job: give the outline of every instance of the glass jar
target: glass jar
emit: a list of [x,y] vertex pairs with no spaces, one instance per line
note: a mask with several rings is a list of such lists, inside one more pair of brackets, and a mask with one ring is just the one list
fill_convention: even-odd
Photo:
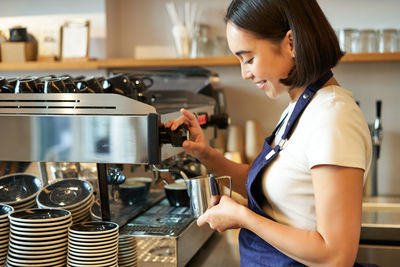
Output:
[[212,54],[212,43],[210,39],[210,26],[203,24],[201,24],[196,27],[194,34],[194,37],[192,41],[192,46],[191,57],[204,57],[211,56]]
[[216,56],[226,56],[231,54],[231,53],[228,46],[227,40],[225,36],[216,36],[214,40],[214,48],[213,55]]
[[381,53],[390,52],[388,53],[400,51],[399,50],[398,45],[398,31],[395,29],[384,29],[380,31],[380,35],[379,50]]
[[378,52],[378,34],[376,30],[370,29],[365,29],[360,32],[360,52],[365,53],[371,53]]
[[348,28],[340,30],[339,35],[339,41],[341,49],[349,53],[359,53],[360,51],[360,31],[356,29],[353,29]]

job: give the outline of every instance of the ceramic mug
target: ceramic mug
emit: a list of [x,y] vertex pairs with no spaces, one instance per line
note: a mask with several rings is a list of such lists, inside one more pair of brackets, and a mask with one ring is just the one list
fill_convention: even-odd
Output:
[[164,189],[168,200],[171,206],[178,207],[182,206],[186,206],[189,207],[190,205],[190,201],[188,193],[186,184],[184,183],[172,183],[164,186]]
[[38,89],[37,84],[35,80],[31,78],[27,78],[29,79],[20,79],[16,81],[14,92],[17,94],[20,93],[34,93],[38,92]]

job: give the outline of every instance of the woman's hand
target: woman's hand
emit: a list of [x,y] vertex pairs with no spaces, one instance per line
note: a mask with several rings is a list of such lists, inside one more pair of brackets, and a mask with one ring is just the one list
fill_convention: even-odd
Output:
[[184,141],[182,146],[186,153],[191,155],[200,160],[206,157],[207,151],[209,147],[208,145],[202,129],[199,124],[196,116],[191,112],[185,109],[181,109],[182,116],[174,120],[171,120],[165,123],[165,127],[169,128],[173,131],[177,129],[180,125],[184,124],[187,125],[190,133],[190,141]]
[[242,224],[241,220],[246,217],[244,215],[246,208],[228,196],[223,195],[220,200],[218,204],[208,209],[203,215],[198,218],[197,222],[198,226],[202,226],[208,223],[212,229],[222,232],[229,229],[234,229],[241,228]]

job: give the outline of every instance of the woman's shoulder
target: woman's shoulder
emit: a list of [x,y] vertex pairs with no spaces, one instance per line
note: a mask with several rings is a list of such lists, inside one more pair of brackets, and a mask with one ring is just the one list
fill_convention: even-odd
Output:
[[317,110],[321,112],[342,112],[354,110],[358,110],[359,109],[353,97],[353,93],[351,91],[347,90],[342,87],[335,85],[331,85],[326,87],[322,88],[318,91],[309,105],[310,109]]
[[316,94],[311,102],[305,112],[311,117],[314,122],[318,122],[319,121],[325,124],[336,122],[336,123],[351,120],[357,121],[358,123],[365,120],[364,116],[362,112],[354,99],[351,91],[347,90],[342,87],[335,85],[330,85],[319,90]]
[[312,102],[316,102],[325,103],[329,105],[331,105],[343,102],[348,102],[354,104],[355,104],[355,101],[353,97],[353,93],[350,91],[338,85],[329,85],[329,86],[322,88],[318,90]]

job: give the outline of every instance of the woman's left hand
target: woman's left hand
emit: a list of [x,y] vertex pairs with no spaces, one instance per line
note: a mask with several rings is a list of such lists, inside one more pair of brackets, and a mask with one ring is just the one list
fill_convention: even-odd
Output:
[[241,228],[241,220],[244,218],[243,213],[246,208],[228,196],[223,195],[220,200],[218,204],[208,209],[203,215],[198,218],[197,222],[198,226],[202,226],[208,223],[212,229],[222,232],[226,230],[231,229]]

